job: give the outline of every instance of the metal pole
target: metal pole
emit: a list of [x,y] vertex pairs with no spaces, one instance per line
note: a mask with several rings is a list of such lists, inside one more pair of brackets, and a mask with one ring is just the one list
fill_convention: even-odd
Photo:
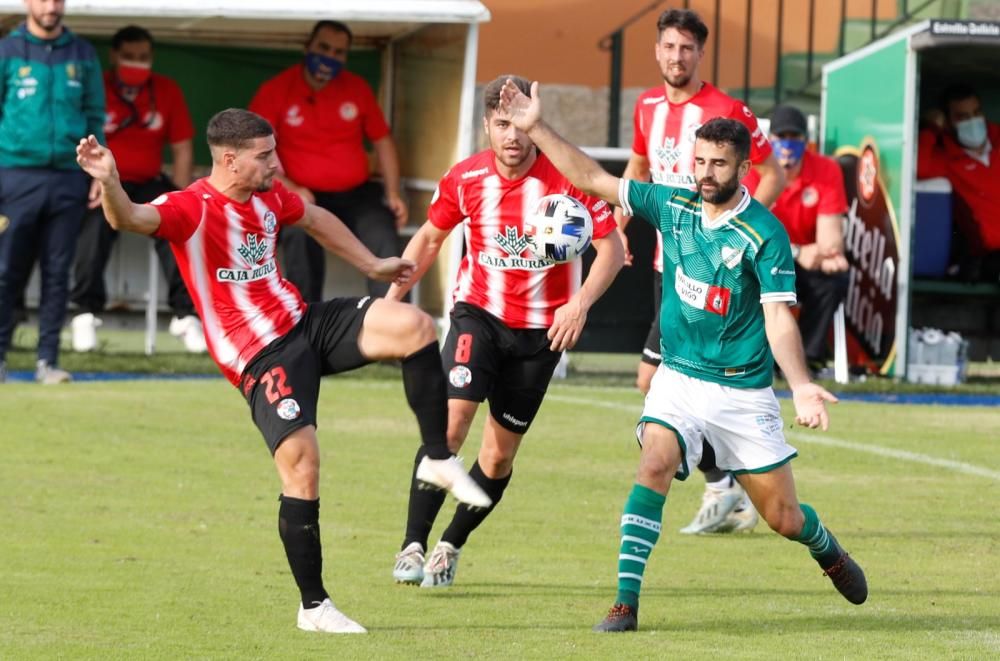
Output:
[[814,30],[815,0],[810,0],[808,16],[807,49],[807,63],[805,84],[807,85],[812,81],[813,75],[814,39]]
[[619,30],[611,36],[611,65],[609,95],[608,129],[607,146],[616,148],[619,144],[619,133],[622,77],[623,30]]
[[746,22],[745,41],[744,64],[744,92],[743,96],[744,104],[749,106],[750,92],[751,58],[751,43],[753,34],[752,23],[752,0],[746,0]]
[[784,0],[778,0],[777,32],[776,39],[776,69],[774,93],[774,104],[777,105],[781,102],[782,84],[782,64],[783,18]]
[[721,22],[720,18],[721,12],[721,0],[715,0],[714,19],[713,31],[714,35],[713,58],[713,75],[712,84],[718,87],[720,86],[719,73],[720,34],[720,28]]
[[872,7],[870,23],[870,41],[874,41],[876,36],[876,24],[878,8],[878,0],[872,0]]
[[840,20],[838,44],[838,55],[841,56],[845,53],[845,31],[847,7],[847,0],[841,0],[840,13]]

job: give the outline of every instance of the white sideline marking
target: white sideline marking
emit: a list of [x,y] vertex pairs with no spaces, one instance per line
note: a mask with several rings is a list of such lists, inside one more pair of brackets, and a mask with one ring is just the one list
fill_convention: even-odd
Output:
[[[1000,481],[1000,471],[972,464],[940,458],[928,455],[876,445],[859,443],[825,435],[821,436],[796,432],[786,432],[786,436],[794,442],[821,445],[870,454],[939,467],[961,473]],[[546,398],[566,403],[586,405],[630,412],[638,416],[641,412],[641,405],[601,401],[549,393]]]

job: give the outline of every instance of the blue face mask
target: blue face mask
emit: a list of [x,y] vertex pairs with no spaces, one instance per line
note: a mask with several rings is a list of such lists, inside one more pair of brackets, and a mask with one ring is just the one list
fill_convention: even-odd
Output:
[[[306,54],[305,59],[305,66],[311,75],[321,80],[331,80],[337,77],[343,68],[344,64],[340,60],[317,53],[311,52]],[[325,71],[321,71],[321,67],[326,67],[329,71],[328,75]]]
[[957,122],[955,126],[958,141],[965,147],[969,149],[978,149],[984,145],[987,139],[987,126],[984,117],[980,116]]
[[805,139],[789,138],[775,138],[771,140],[772,148],[779,163],[784,167],[795,167],[801,160],[805,151],[806,143]]

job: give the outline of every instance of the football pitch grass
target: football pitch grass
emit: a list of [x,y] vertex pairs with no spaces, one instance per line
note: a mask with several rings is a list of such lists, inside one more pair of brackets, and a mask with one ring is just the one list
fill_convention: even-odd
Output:
[[[390,572],[402,533],[417,429],[397,380],[339,378],[325,381],[320,404],[322,527],[327,585],[337,606],[370,629],[366,637],[303,633],[295,628],[297,594],[276,533],[278,482],[271,460],[238,393],[222,380],[79,383],[55,389],[11,382],[0,389],[0,480],[3,496],[0,548],[0,659],[306,659],[520,658],[981,659],[1000,657],[1000,580],[997,575],[1000,417],[995,409],[843,403],[834,408],[831,431],[787,430],[801,456],[793,462],[800,498],[811,505],[867,572],[871,597],[857,607],[840,597],[800,545],[781,539],[761,523],[751,535],[690,537],[678,534],[698,507],[703,485],[699,475],[675,485],[667,501],[663,534],[647,569],[637,634],[600,635],[589,632],[614,600],[619,517],[639,458],[632,432],[641,401],[633,389],[554,385],[522,447],[510,488],[498,509],[465,546],[453,588],[437,591],[393,585]],[[478,446],[482,414],[463,453],[469,466]],[[436,542],[454,507],[447,503],[430,540]]]

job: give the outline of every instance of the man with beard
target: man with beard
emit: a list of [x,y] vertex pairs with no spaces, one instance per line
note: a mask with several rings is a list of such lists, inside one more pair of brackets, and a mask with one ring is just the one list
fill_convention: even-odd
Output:
[[845,598],[858,605],[868,597],[864,573],[824,527],[812,507],[798,502],[790,462],[797,452],[784,439],[779,407],[771,386],[775,359],[791,385],[797,424],[827,430],[829,420],[825,403],[838,401],[832,394],[810,381],[796,322],[788,306],[796,301],[794,264],[787,235],[780,222],[739,183],[749,169],[750,132],[738,121],[716,117],[697,130],[694,151],[696,191],[614,177],[559,136],[542,121],[536,83],[529,98],[510,82],[502,90],[500,112],[527,135],[573,185],[651,223],[662,236],[665,267],[660,321],[663,360],[652,381],[636,431],[642,451],[636,479],[623,511],[618,566],[618,594],[606,618],[593,628],[599,632],[636,631],[639,595],[646,565],[661,531],[662,512],[672,479],[685,479],[701,456],[705,441],[713,444],[719,466],[735,474],[770,527],[783,536],[803,544]]
[[[448,587],[454,580],[460,551],[468,538],[498,504],[511,479],[514,459],[520,444],[540,406],[561,352],[572,348],[580,337],[590,307],[606,291],[624,262],[624,254],[610,208],[604,201],[582,194],[561,175],[523,133],[496,112],[501,89],[508,77],[503,75],[485,86],[483,124],[491,147],[453,166],[440,182],[428,212],[428,219],[411,241],[402,255],[416,263],[415,275],[408,283],[391,287],[387,298],[398,300],[430,267],[453,228],[464,223],[466,251],[456,283],[450,328],[442,353],[449,383],[448,446],[456,453],[466,438],[480,403],[488,399],[490,406],[478,459],[469,474],[494,502],[488,510],[460,504],[439,542],[425,560],[429,534],[444,499],[443,493],[426,490],[414,476],[411,488],[405,536],[392,573],[396,581],[429,588]],[[558,265],[529,257],[524,240],[524,220],[543,196],[562,193],[576,198],[588,207],[594,222],[593,244],[598,253],[581,287],[582,260]],[[530,92],[527,79],[511,77],[524,93]],[[418,451],[414,465],[419,465],[424,452]]]
[[323,246],[371,278],[401,283],[410,279],[414,264],[396,257],[377,258],[331,213],[308,203],[274,180],[278,167],[273,130],[264,118],[243,109],[229,109],[216,114],[208,123],[207,138],[213,159],[211,174],[181,191],[167,193],[147,204],[134,204],[124,191],[113,155],[92,136],[79,142],[76,159],[83,169],[101,183],[104,214],[112,227],[168,240],[204,326],[208,350],[222,372],[247,400],[254,421],[271,452],[282,483],[278,527],[289,565],[301,595],[297,622],[299,629],[329,633],[365,633],[366,629],[335,608],[323,584],[319,512],[319,451],[316,429],[320,376],[347,371],[377,360],[400,359],[406,400],[416,415],[425,452],[416,477],[437,488],[447,488],[461,501],[480,507],[490,506],[490,501],[446,448],[447,406],[445,385],[433,319],[412,305],[368,297],[336,299],[309,305],[281,275],[276,263],[275,246],[279,226],[294,224],[304,229]]
[[[694,157],[695,131],[713,117],[730,117],[744,124],[752,135],[750,159],[759,184],[750,191],[766,207],[773,203],[784,186],[782,172],[750,108],[700,78],[699,69],[709,31],[697,13],[686,9],[670,9],[658,17],[655,55],[664,84],[643,92],[635,103],[633,152],[623,174],[624,178],[657,183],[694,190]],[[699,469],[705,474],[706,488],[700,510],[682,532],[691,534],[753,529],[759,519],[739,485],[730,475],[716,466],[711,446],[707,446]],[[658,322],[660,294],[658,276],[654,282],[654,315],[637,370],[637,386],[644,395],[660,362],[660,331]],[[657,242],[653,270],[662,274],[662,246]],[[616,209],[620,229],[623,233],[630,219]],[[626,261],[630,263],[626,242]]]
[[37,254],[41,275],[36,380],[46,385],[71,381],[71,374],[58,367],[60,331],[66,314],[70,267],[74,257],[80,224],[86,210],[88,180],[75,164],[76,142],[91,133],[101,137],[105,110],[100,64],[93,46],[63,26],[65,0],[25,0],[27,20],[0,41],[0,244],[0,383],[6,379],[5,357],[11,343],[17,303],[27,283]]

